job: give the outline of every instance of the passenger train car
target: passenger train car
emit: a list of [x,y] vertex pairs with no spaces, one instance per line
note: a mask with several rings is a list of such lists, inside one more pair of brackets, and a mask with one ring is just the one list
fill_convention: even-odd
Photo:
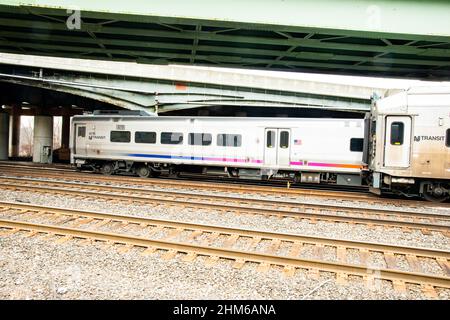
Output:
[[364,119],[261,118],[199,117],[154,117],[127,111],[120,114],[104,114],[97,112],[91,115],[73,116],[71,130],[71,162],[79,168],[88,168],[108,174],[123,172],[132,172],[142,177],[157,176],[163,173],[175,176],[186,171],[204,175],[218,175],[236,178],[268,180],[273,179],[282,179],[297,183],[314,183],[359,186],[366,185],[375,193],[395,192],[408,196],[421,196],[433,201],[445,201],[450,196],[450,89],[417,89],[398,93],[383,99],[374,99],[371,111]]
[[449,198],[450,186],[450,87],[442,87],[422,88],[418,87],[374,101],[371,111],[369,153],[371,177],[369,184],[373,192],[380,194],[386,190],[407,195],[420,195],[430,201],[444,201]]
[[182,172],[195,172],[204,174],[221,175],[238,178],[257,179],[283,178],[298,182],[321,182],[361,185],[360,173],[363,168],[362,158],[364,131],[364,121],[359,119],[303,119],[279,118],[168,117],[111,115],[94,114],[74,117],[72,121],[73,138],[72,155],[72,162],[79,166],[89,166],[106,174],[122,171],[132,171],[143,177],[163,173],[176,174]]

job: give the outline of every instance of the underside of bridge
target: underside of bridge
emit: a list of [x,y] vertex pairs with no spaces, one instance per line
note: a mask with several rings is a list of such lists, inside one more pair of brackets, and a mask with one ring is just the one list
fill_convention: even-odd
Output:
[[190,64],[291,71],[322,72],[340,74],[386,76],[442,80],[450,77],[450,2],[437,0],[427,1],[363,1],[347,0],[339,1],[323,0],[307,1],[289,0],[243,1],[231,0],[222,2],[201,0],[190,1],[176,0],[171,2],[138,0],[132,1],[90,1],[86,0],[66,1],[58,0],[30,1],[0,0],[0,51],[6,52],[109,60],[132,61],[155,64]]

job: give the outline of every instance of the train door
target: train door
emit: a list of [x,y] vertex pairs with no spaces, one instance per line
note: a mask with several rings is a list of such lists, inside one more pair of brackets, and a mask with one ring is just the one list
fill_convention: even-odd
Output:
[[290,162],[290,129],[280,128],[266,128],[265,131],[265,145],[264,160],[264,164],[268,166],[289,166]]
[[84,124],[76,124],[75,127],[75,133],[74,150],[76,155],[87,155],[86,152],[86,125]]
[[384,163],[384,167],[407,168],[410,166],[411,140],[411,117],[407,116],[387,116],[386,119],[385,142]]

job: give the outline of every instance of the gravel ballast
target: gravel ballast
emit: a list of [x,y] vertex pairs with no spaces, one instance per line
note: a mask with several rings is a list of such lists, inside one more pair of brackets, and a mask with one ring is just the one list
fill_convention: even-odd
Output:
[[[181,253],[171,260],[161,260],[161,251],[147,256],[142,256],[137,248],[121,255],[115,248],[102,249],[101,245],[81,245],[79,241],[73,240],[59,245],[50,240],[44,241],[42,236],[26,238],[19,233],[0,238],[0,299],[305,299],[426,299],[420,290],[409,290],[405,293],[395,292],[388,281],[377,281],[372,288],[366,288],[362,281],[350,279],[347,285],[336,285],[333,273],[321,273],[318,280],[309,279],[307,271],[299,270],[291,277],[285,277],[279,268],[272,267],[269,271],[264,273],[258,272],[255,264],[247,264],[240,270],[232,268],[232,261],[219,260],[214,266],[205,267],[206,257],[198,257],[192,262],[181,262]],[[450,299],[450,290],[438,289],[439,299]]]
[[[206,257],[198,257],[192,262],[183,262],[179,253],[175,259],[164,260],[160,251],[145,257],[135,248],[124,254],[117,253],[117,247],[109,247],[98,244],[81,246],[80,241],[72,240],[58,245],[52,239],[43,241],[44,235],[27,238],[18,233],[7,236],[0,236],[0,299],[304,299],[426,299],[418,286],[409,285],[406,293],[395,292],[389,281],[377,281],[372,288],[367,288],[362,280],[349,277],[347,285],[336,285],[334,273],[321,273],[317,280],[309,276],[307,270],[297,270],[294,276],[287,278],[283,276],[282,268],[271,267],[267,273],[257,272],[257,264],[246,263],[241,270],[232,268],[233,262],[221,260],[209,267],[205,265]],[[218,212],[202,209],[156,206],[65,197],[57,195],[3,190],[0,194],[0,201],[14,202],[127,215],[256,230],[297,234],[322,237],[393,244],[398,245],[450,250],[450,239],[437,232],[427,235],[415,230],[407,234],[398,228],[369,227],[362,225],[325,222],[310,223],[307,219],[282,218]],[[423,260],[425,272],[442,274],[434,261]],[[324,259],[332,261],[336,259],[335,252],[326,247],[323,251]],[[385,268],[384,258],[372,257],[371,266]],[[448,300],[450,296],[450,290],[438,289],[438,298]],[[232,247],[243,250],[250,242],[240,239]],[[357,263],[359,258],[349,250],[347,257],[348,261]],[[266,250],[271,243],[261,242],[255,250]],[[140,231],[127,225],[127,233],[139,235]],[[398,267],[404,270],[407,263],[399,257]],[[166,231],[160,231],[152,236],[157,238],[167,236]],[[200,244],[207,239],[207,235],[203,235],[194,240]],[[172,241],[181,239],[188,235],[183,233],[175,236]],[[218,237],[214,243],[218,245],[225,239]],[[310,257],[310,252],[306,250],[301,254]],[[288,249],[281,245],[280,249],[286,253]],[[108,231],[110,226],[105,225],[104,230]]]
[[151,218],[182,221],[186,222],[213,225],[220,225],[229,227],[298,234],[312,236],[324,237],[358,241],[363,241],[392,244],[398,245],[450,250],[450,239],[439,232],[433,232],[428,236],[417,230],[407,233],[403,232],[400,228],[385,228],[380,226],[372,228],[362,225],[319,221],[313,224],[305,219],[299,220],[292,218],[283,218],[254,215],[227,213],[222,213],[214,211],[190,209],[186,208],[143,205],[139,204],[129,205],[120,202],[114,203],[92,199],[75,199],[56,195],[27,192],[10,191],[4,190],[0,195],[0,201],[15,201],[40,205],[67,208],[71,209],[130,215]]

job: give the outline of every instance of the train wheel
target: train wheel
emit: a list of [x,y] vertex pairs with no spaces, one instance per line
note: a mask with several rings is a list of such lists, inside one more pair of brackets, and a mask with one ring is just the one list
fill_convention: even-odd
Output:
[[112,175],[114,172],[114,167],[112,163],[104,163],[102,167],[101,168],[101,172],[105,175]]
[[424,186],[424,190],[423,195],[424,199],[425,199],[432,202],[439,202],[437,203],[443,202],[449,199],[449,195],[447,190],[443,188],[438,184],[429,184]]
[[151,172],[151,171],[149,167],[144,165],[140,165],[136,170],[136,174],[137,173],[139,177],[146,178],[150,176]]

